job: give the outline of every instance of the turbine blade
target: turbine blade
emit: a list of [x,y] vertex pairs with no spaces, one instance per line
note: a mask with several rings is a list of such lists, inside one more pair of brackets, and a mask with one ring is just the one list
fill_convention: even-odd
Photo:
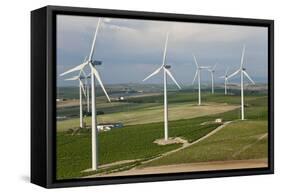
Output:
[[194,77],[194,78],[192,82],[192,86],[193,85],[197,77],[198,71],[197,69]]
[[87,78],[87,76],[84,70],[82,68],[81,73],[83,74],[84,78]]
[[246,71],[243,71],[244,74],[248,79],[249,80],[253,83],[251,84],[255,84],[255,82],[253,80]]
[[225,76],[227,76],[229,69],[229,68],[228,66],[225,72]]
[[88,57],[89,56],[85,56],[84,61],[82,62],[86,62]]
[[83,93],[85,97],[87,96],[86,93],[83,83],[80,78],[79,80],[80,86],[82,89]]
[[180,86],[173,76],[169,70],[164,68],[164,72],[165,70],[166,72],[174,82],[177,86],[180,90],[181,88]]
[[79,78],[79,76],[75,76],[70,78],[64,79],[70,81],[74,80],[78,80]]
[[62,76],[63,76],[72,72],[78,71],[84,68],[88,63],[89,62],[85,62],[81,64],[65,72],[59,75]]
[[194,60],[197,67],[198,69],[199,67],[199,66],[197,62],[197,60],[194,54],[193,56]]
[[169,32],[167,32],[166,37],[165,45],[164,50],[162,64],[162,68],[164,66],[166,62],[166,58],[167,54],[166,55],[167,51],[167,47],[169,36]]
[[240,72],[240,69],[239,69],[233,73],[229,76],[228,75],[228,79],[234,76]]
[[242,69],[244,60],[245,49],[245,45],[243,45],[242,55],[241,56],[240,69]]
[[200,69],[210,69],[212,67],[208,66],[199,66]]
[[161,68],[162,70],[162,65],[161,67],[157,69],[143,80],[143,81],[147,81],[146,80],[160,72]]
[[216,68],[217,64],[215,64],[212,69],[213,72]]
[[90,68],[91,67],[93,73],[97,79],[101,87],[109,102],[111,102],[111,101],[108,95],[102,82],[99,74],[95,67],[90,63],[91,64]]
[[88,61],[91,61],[94,53],[96,41],[99,28],[101,19],[100,17],[98,20],[97,26],[95,31],[94,36],[92,43],[90,52],[89,56]]

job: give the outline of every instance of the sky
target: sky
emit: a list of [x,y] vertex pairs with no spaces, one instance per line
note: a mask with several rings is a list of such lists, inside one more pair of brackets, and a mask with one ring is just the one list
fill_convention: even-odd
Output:
[[[199,23],[175,22],[110,18],[103,18],[101,26],[98,33],[95,52],[93,58],[95,60],[101,60],[103,64],[97,67],[104,84],[137,83],[144,83],[142,80],[160,66],[162,62],[166,33],[169,32],[169,37],[166,63],[171,65],[171,71],[174,76],[180,85],[191,85],[196,69],[192,54],[196,56],[199,65],[210,66],[217,64],[215,74],[215,83],[222,83],[224,80],[217,77],[224,75],[227,68],[229,69],[229,74],[237,70],[240,64],[242,49],[243,45],[247,46],[244,59],[244,66],[249,75],[257,82],[266,82],[267,78],[268,38],[267,28],[246,26],[209,24]],[[72,81],[63,80],[78,74],[75,72],[60,78],[59,74],[82,63],[85,57],[89,54],[95,29],[96,29],[98,18],[94,17],[57,15],[57,80],[58,86],[76,86],[78,82]],[[146,83],[163,83],[163,74],[160,73],[145,82]],[[203,84],[210,82],[211,77],[209,72],[203,71],[201,75]],[[240,77],[232,79],[234,83]],[[167,82],[172,84],[171,79]],[[91,72],[87,68],[86,72]]]

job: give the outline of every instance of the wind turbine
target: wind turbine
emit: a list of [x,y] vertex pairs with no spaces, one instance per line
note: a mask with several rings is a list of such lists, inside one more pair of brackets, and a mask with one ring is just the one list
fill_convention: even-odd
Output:
[[214,94],[214,76],[216,65],[216,63],[213,67],[213,68],[208,69],[209,73],[210,71],[211,77],[212,91],[212,94]]
[[244,75],[246,76],[248,80],[254,84],[256,83],[252,80],[252,79],[248,74],[246,71],[246,68],[244,68],[244,60],[245,48],[245,44],[243,47],[241,59],[240,66],[238,70],[231,74],[228,78],[228,79],[234,76],[239,73],[240,73],[241,85],[241,120],[244,120],[244,82],[243,78],[244,80]]
[[201,105],[201,77],[200,79],[201,75],[201,70],[205,69],[209,69],[211,67],[207,66],[199,66],[197,62],[197,60],[195,56],[194,54],[193,56],[196,66],[196,72],[194,76],[194,78],[192,83],[193,85],[197,77],[198,83],[198,105]]
[[94,33],[93,41],[92,42],[90,53],[87,60],[81,64],[61,74],[61,76],[65,75],[72,72],[78,71],[83,69],[87,66],[89,66],[91,70],[91,96],[92,122],[92,170],[97,170],[98,166],[98,152],[97,154],[98,148],[98,144],[97,139],[98,133],[97,129],[96,108],[96,79],[97,79],[101,87],[109,102],[110,102],[110,99],[106,91],[102,82],[99,74],[95,66],[97,65],[101,65],[101,61],[95,61],[92,59],[94,54],[96,41],[99,28],[101,19],[99,18],[96,29]]
[[181,88],[169,70],[171,67],[171,66],[166,64],[166,57],[167,47],[169,35],[169,33],[167,33],[166,38],[162,63],[163,64],[152,73],[143,80],[144,81],[148,80],[151,77],[157,74],[162,70],[163,70],[164,76],[164,139],[167,140],[168,140],[168,110],[167,93],[167,75],[170,77],[180,90]]
[[86,98],[86,93],[83,82],[82,81],[84,78],[85,80],[85,77],[81,75],[81,72],[84,70],[81,70],[79,74],[80,75],[75,76],[71,78],[66,79],[64,79],[69,81],[78,80],[79,86],[79,95],[80,101],[79,99],[80,103],[80,128],[83,128],[83,110],[82,99],[83,101],[82,96],[82,91],[84,95]]
[[229,68],[227,68],[225,72],[224,76],[220,76],[219,78],[223,78],[224,80],[225,94],[226,96],[227,94],[227,90],[228,78],[228,74],[227,76]]

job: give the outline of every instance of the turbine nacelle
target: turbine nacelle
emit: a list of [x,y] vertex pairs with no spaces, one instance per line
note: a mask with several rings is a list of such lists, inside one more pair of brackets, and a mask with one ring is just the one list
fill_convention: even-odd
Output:
[[88,62],[95,66],[97,66],[102,65],[102,61],[96,60],[91,60]]
[[171,65],[165,65],[164,68],[166,69],[170,69],[171,67]]

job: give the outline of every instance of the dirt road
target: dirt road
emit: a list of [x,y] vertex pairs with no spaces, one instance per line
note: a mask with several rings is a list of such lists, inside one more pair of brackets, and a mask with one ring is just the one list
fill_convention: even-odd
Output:
[[113,173],[111,174],[98,175],[99,177],[104,176],[116,176],[137,175],[152,174],[171,173],[184,172],[205,171],[220,170],[235,169],[256,168],[268,167],[268,161],[266,157],[262,159],[238,160],[224,161],[222,161],[202,162],[198,163],[180,164],[172,165],[158,166],[141,168],[136,168],[126,171]]

